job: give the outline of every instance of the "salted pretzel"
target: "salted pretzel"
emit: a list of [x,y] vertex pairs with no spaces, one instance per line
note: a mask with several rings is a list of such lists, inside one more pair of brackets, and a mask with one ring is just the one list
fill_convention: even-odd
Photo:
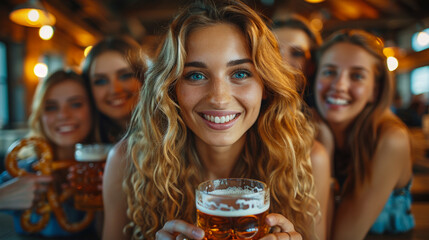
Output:
[[[40,201],[36,202],[33,208],[25,210],[21,216],[20,222],[23,229],[27,232],[32,233],[41,231],[47,224],[50,218],[50,213],[53,212],[60,226],[65,230],[69,232],[77,232],[83,230],[91,223],[94,218],[94,211],[87,211],[85,217],[79,222],[73,223],[69,223],[65,213],[60,204],[73,195],[72,189],[65,189],[59,197],[51,183],[47,191],[46,195],[42,196]],[[53,171],[60,169],[67,168],[75,164],[75,161],[68,161],[54,162],[52,149],[50,146],[44,139],[36,137],[29,137],[16,142],[9,148],[5,161],[5,166],[10,175],[14,177],[23,176],[29,174],[26,170],[18,167],[19,152],[24,147],[32,145],[40,156],[38,162],[32,165],[33,170],[42,175],[51,175]],[[31,216],[34,212],[41,216],[37,222],[31,222]]]

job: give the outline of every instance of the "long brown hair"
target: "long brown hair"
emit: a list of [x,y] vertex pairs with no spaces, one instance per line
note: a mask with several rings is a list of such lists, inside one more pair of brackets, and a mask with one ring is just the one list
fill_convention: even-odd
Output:
[[186,126],[180,114],[180,108],[175,99],[175,83],[182,76],[186,55],[187,36],[196,29],[221,23],[231,24],[238,27],[246,37],[253,62],[263,82],[267,97],[263,102],[258,120],[247,132],[245,146],[231,177],[244,177],[257,179],[266,182],[271,191],[271,211],[281,213],[293,222],[297,230],[307,239],[314,237],[314,217],[318,212],[318,203],[314,196],[314,186],[309,155],[313,138],[313,129],[302,112],[303,103],[296,89],[295,80],[298,76],[283,64],[275,37],[258,14],[242,2],[235,0],[225,1],[199,1],[182,10],[170,25],[156,60],[147,73],[141,92],[139,102],[133,116],[128,135],[128,159],[130,159],[123,184],[127,196],[128,206],[127,214],[131,221],[126,229],[131,230],[133,238],[155,238],[155,234],[168,220],[179,218],[191,223],[196,221],[195,196],[195,187],[205,179],[203,175],[204,170],[195,147],[193,133]]
[[[384,43],[381,39],[363,30],[353,29],[345,29],[336,32],[331,35],[318,50],[318,60],[329,49],[336,44],[346,42],[360,47],[377,59],[375,70],[375,98],[373,102],[367,104],[362,111],[350,125],[345,136],[347,136],[344,150],[351,159],[341,171],[345,170],[347,178],[345,180],[342,194],[346,194],[355,191],[359,191],[366,177],[371,176],[372,160],[379,140],[380,134],[386,127],[394,125],[405,127],[403,123],[398,118],[391,114],[386,114],[392,102],[395,89],[393,78],[386,65],[386,58],[383,52]],[[338,158],[334,164],[339,164]]]
[[[108,36],[103,39],[93,46],[83,62],[82,69],[82,75],[85,81],[85,85],[89,92],[92,102],[94,102],[94,98],[93,96],[90,75],[91,66],[98,56],[106,52],[111,52],[111,51],[119,53],[127,62],[133,71],[135,77],[143,82],[145,70],[147,70],[146,57],[143,53],[139,44],[131,38],[124,36]],[[97,141],[109,143],[116,142],[121,138],[125,132],[125,129],[116,123],[108,116],[95,108],[94,119],[95,117],[95,136]]]

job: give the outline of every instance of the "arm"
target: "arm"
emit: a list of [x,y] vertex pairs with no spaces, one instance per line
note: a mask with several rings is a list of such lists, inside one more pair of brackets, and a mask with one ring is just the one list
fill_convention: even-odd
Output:
[[328,239],[328,230],[330,225],[332,213],[331,215],[330,211],[332,211],[333,198],[333,194],[332,190],[330,186],[331,180],[331,165],[329,157],[327,152],[323,145],[319,142],[315,141],[312,148],[311,153],[311,159],[314,179],[316,191],[316,198],[320,205],[321,216],[316,219],[316,231],[318,236],[320,240]]
[[394,127],[389,129],[381,134],[373,159],[372,174],[371,179],[366,175],[362,189],[358,194],[351,194],[344,197],[338,207],[335,214],[333,233],[333,239],[363,239],[382,210],[394,188],[399,187],[400,178],[408,177],[408,181],[411,176],[411,157],[408,132],[404,129]]
[[129,239],[129,235],[128,237],[123,234],[123,228],[129,221],[129,220],[126,214],[127,208],[127,204],[125,192],[123,191],[122,186],[124,171],[126,164],[124,156],[125,154],[126,144],[124,139],[114,146],[114,148],[109,153],[106,164],[103,179],[103,190],[104,212],[104,222],[102,238],[105,240],[112,239],[116,240],[121,239]]
[[12,209],[14,210],[29,209],[37,199],[40,194],[47,191],[48,183],[52,180],[52,176],[39,176],[32,174],[27,174],[29,175],[14,178],[0,185],[0,209]]

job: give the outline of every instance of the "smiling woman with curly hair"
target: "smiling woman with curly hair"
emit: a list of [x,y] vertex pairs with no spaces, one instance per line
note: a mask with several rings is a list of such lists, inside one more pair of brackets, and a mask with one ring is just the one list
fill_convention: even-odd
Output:
[[280,230],[269,233],[279,238],[306,239],[318,238],[314,227],[319,215],[319,204],[316,200],[310,155],[314,131],[302,111],[303,103],[296,89],[297,78],[303,78],[283,64],[275,38],[259,15],[240,1],[204,1],[194,3],[179,13],[170,26],[153,66],[147,73],[126,139],[117,144],[108,159],[104,179],[105,221],[103,239],[123,239],[131,237],[135,239],[174,239],[178,237],[199,239],[203,238],[203,231],[192,224],[196,222],[195,189],[200,182],[211,179],[242,177],[256,179],[267,183],[271,196],[270,213],[266,220],[270,226]]

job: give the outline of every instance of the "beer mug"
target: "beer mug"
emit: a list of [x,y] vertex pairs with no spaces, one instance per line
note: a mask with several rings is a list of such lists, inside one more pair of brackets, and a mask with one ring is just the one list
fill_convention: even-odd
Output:
[[75,208],[79,210],[103,210],[102,192],[100,188],[102,184],[102,178],[106,159],[111,146],[106,144],[75,144],[75,159],[77,162],[75,166],[75,175],[72,180],[75,191],[74,202]]
[[200,183],[196,191],[197,226],[204,230],[205,234],[205,239],[258,239],[267,234],[269,227],[265,221],[270,205],[270,199],[269,190],[265,183],[256,180],[241,178],[232,178],[230,179],[222,179],[212,180]]

